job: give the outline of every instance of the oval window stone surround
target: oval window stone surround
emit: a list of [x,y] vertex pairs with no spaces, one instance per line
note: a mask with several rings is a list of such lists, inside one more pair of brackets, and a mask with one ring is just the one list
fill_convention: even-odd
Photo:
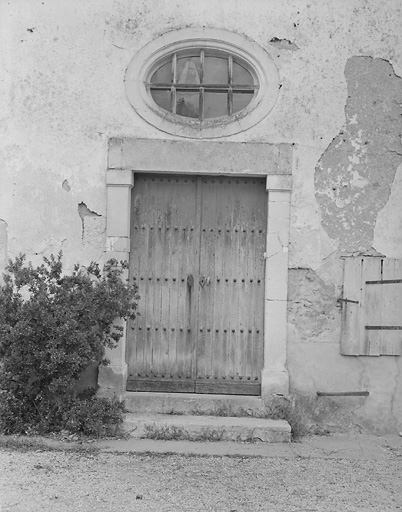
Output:
[[[133,57],[128,66],[125,79],[125,86],[128,99],[136,112],[146,121],[158,129],[170,134],[190,138],[217,138],[238,133],[252,127],[266,117],[275,105],[279,90],[279,73],[271,56],[261,47],[243,36],[223,29],[203,28],[191,28],[171,31],[153,40],[147,44]],[[159,107],[153,100],[147,85],[150,81],[152,76],[164,60],[174,53],[191,49],[203,49],[207,52],[222,52],[233,55],[234,59],[247,65],[247,69],[251,72],[258,87],[250,103],[240,111],[232,115],[209,119],[190,118],[167,111]]]

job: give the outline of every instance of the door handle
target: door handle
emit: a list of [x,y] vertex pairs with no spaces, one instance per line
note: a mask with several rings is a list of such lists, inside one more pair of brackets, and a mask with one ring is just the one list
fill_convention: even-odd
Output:
[[194,283],[194,278],[192,274],[190,274],[189,276],[188,274],[187,281],[187,286],[191,289],[193,287]]
[[209,285],[210,283],[210,277],[202,276],[202,277],[199,282],[199,283],[202,288],[206,285]]

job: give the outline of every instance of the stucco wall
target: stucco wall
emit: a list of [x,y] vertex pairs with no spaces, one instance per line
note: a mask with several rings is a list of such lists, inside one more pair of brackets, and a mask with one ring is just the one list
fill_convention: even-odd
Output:
[[183,27],[202,26],[222,28],[246,35],[271,54],[279,70],[282,85],[276,106],[266,119],[250,130],[228,137],[228,141],[281,143],[294,144],[289,293],[288,365],[292,392],[313,396],[316,391],[349,391],[367,389],[370,397],[354,399],[313,400],[310,410],[326,409],[334,427],[359,424],[363,428],[394,430],[402,425],[402,358],[393,356],[370,358],[339,355],[340,311],[338,303],[342,282],[342,256],[358,252],[402,258],[402,149],[401,144],[402,58],[401,6],[399,0],[338,0],[300,0],[202,1],[78,0],[4,0],[0,2],[0,67],[6,70],[0,83],[1,109],[0,270],[7,259],[23,251],[35,263],[43,256],[62,250],[68,268],[77,261],[101,260],[105,245],[107,146],[110,137],[173,138],[152,127],[136,115],[126,98],[123,80],[128,63],[138,48],[164,32]]

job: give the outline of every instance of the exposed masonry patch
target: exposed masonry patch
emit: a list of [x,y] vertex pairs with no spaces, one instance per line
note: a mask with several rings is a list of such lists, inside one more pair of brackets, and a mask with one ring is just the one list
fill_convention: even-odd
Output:
[[[86,233],[85,231],[88,224],[87,220],[93,219],[94,218],[98,218],[102,217],[102,216],[95,212],[89,209],[85,203],[81,202],[78,206],[78,213],[81,219],[82,225],[82,238],[84,242],[86,237]],[[93,224],[92,221],[91,224]]]
[[[70,192],[71,188],[69,185],[68,181],[65,179],[62,184],[63,191],[64,189],[66,192]],[[83,204],[82,202],[81,204]]]
[[372,246],[374,228],[378,212],[387,202],[396,170],[402,159],[402,80],[394,73],[392,65],[385,60],[368,57],[353,57],[348,60],[345,70],[348,92],[348,97],[345,109],[346,122],[343,128],[320,158],[315,174],[316,196],[322,212],[322,225],[330,237],[338,242],[339,249],[345,251],[359,251]]
[[268,42],[277,49],[282,50],[290,50],[292,51],[299,50],[299,48],[296,44],[291,41],[287,39],[280,39],[276,37],[274,37]]
[[298,330],[298,341],[312,341],[324,332],[335,329],[335,323],[339,314],[336,297],[335,286],[326,284],[314,271],[308,268],[289,269],[288,321]]

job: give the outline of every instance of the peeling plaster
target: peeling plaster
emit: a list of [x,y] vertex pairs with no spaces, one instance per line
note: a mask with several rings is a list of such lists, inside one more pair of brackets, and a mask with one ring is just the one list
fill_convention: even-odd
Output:
[[388,201],[397,167],[402,162],[402,146],[401,142],[402,126],[402,80],[394,72],[392,65],[385,60],[368,57],[353,57],[348,60],[345,71],[348,89],[348,96],[345,109],[346,122],[343,128],[333,140],[321,157],[316,169],[315,177],[316,197],[322,213],[322,226],[333,240],[337,241],[339,249],[347,251],[359,251],[372,246],[376,220],[378,213]]
[[291,41],[287,39],[280,39],[276,37],[274,37],[268,42],[278,50],[288,50],[292,51],[299,50],[299,48],[296,44]]
[[81,202],[78,206],[78,213],[81,219],[82,225],[82,240],[84,245],[89,245],[101,251],[104,249],[104,236],[106,229],[106,219],[101,215],[89,209],[85,203]]
[[84,202],[80,202],[78,206],[78,212],[81,219],[84,220],[85,217],[87,216],[98,217],[102,216],[94,211],[90,210]]
[[68,181],[65,179],[62,184],[63,191],[64,189],[66,192],[70,192],[71,191],[71,187],[69,185]]

